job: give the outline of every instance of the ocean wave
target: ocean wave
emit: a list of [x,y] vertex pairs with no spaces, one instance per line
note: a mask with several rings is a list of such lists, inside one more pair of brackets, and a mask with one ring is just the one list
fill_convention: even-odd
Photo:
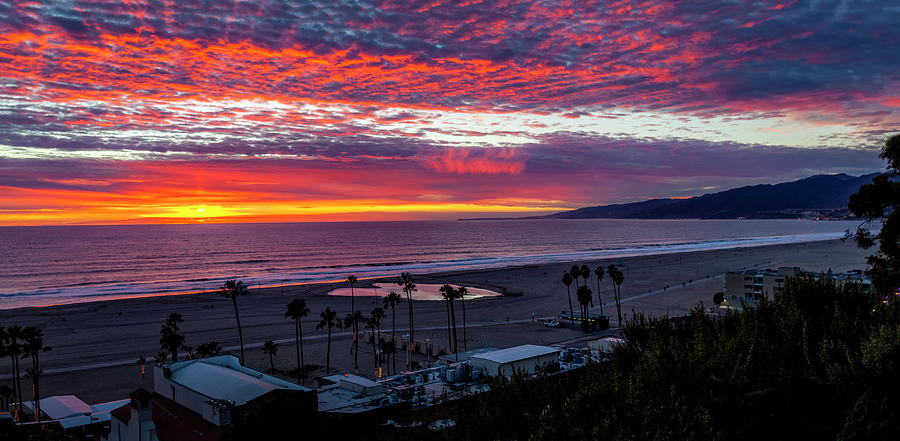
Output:
[[250,287],[305,283],[343,281],[348,273],[362,278],[393,277],[402,272],[427,273],[497,268],[512,266],[606,259],[696,251],[726,249],[838,239],[843,237],[843,233],[816,233],[806,234],[693,241],[670,243],[642,244],[629,247],[611,247],[551,253],[504,256],[485,256],[438,260],[373,262],[341,265],[325,265],[302,267],[279,271],[269,270],[254,274],[235,274],[224,277],[212,276],[171,280],[159,280],[119,283],[109,280],[101,282],[86,282],[13,293],[0,294],[3,299],[19,298],[16,302],[5,300],[0,308],[5,309],[26,306],[37,306],[49,304],[75,303],[113,298],[144,297],[148,296],[214,290],[227,280],[237,278]]

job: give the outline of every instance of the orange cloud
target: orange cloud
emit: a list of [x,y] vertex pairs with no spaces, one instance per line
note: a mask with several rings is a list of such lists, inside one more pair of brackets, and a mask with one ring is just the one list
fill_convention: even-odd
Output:
[[436,171],[443,173],[468,174],[521,174],[524,170],[528,155],[524,150],[518,150],[514,148],[456,148],[452,149],[445,149],[440,155],[428,159],[427,164]]

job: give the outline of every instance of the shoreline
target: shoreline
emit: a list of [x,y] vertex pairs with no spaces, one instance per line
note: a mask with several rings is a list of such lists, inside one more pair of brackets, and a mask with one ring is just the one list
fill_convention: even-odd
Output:
[[[755,267],[799,266],[816,272],[831,269],[837,272],[865,268],[867,251],[839,240],[624,258],[521,266],[415,275],[416,283],[442,283],[504,290],[508,295],[466,301],[469,328],[468,347],[507,347],[520,344],[551,344],[586,336],[577,330],[546,328],[536,319],[553,317],[569,309],[566,288],[559,280],[573,263],[595,265],[620,264],[625,277],[622,287],[623,311],[626,320],[637,312],[669,316],[685,314],[702,302],[710,305],[714,293],[723,289],[723,272]],[[159,349],[159,328],[170,313],[177,312],[184,316],[183,330],[188,346],[214,341],[225,348],[222,353],[236,353],[237,335],[231,301],[215,293],[191,294],[0,310],[0,325],[41,326],[46,344],[54,349],[41,356],[43,395],[75,394],[89,403],[121,399],[138,387],[150,387],[153,380],[141,380],[135,362],[141,355],[151,360]],[[311,313],[301,321],[309,376],[322,375],[327,346],[323,332],[315,329],[321,311],[329,307],[342,317],[350,311],[351,298],[326,295],[331,288],[346,287],[346,282],[285,286],[283,296],[280,287],[253,291],[238,300],[247,350],[246,366],[261,370],[268,370],[268,359],[258,346],[267,339],[279,342],[280,350],[277,355],[278,375],[289,380],[296,365],[292,342],[295,330],[292,321],[284,318],[286,304],[294,298],[305,298]],[[416,339],[446,345],[446,305],[439,301],[414,301]],[[332,345],[333,365],[341,372],[352,368],[351,339],[345,330],[337,332]],[[407,304],[389,312],[383,330],[390,331],[394,316],[399,337],[408,327]],[[371,378],[372,355],[370,345],[360,345],[360,373]],[[355,306],[365,314],[382,303],[369,297],[358,297]],[[599,294],[605,306],[612,300],[611,281],[602,279]],[[592,277],[589,285],[598,309],[596,279]],[[614,309],[604,306],[613,326],[617,326]],[[8,363],[0,363],[0,378],[10,374]],[[356,286],[364,287],[379,279],[364,280]]]
[[[778,246],[804,244],[837,240],[838,233],[820,233],[805,235],[761,237],[745,239],[729,239],[695,242],[668,244],[628,248],[616,248],[571,252],[572,253],[527,256],[515,256],[467,259],[473,261],[508,260],[507,264],[492,265],[488,263],[469,267],[446,269],[434,268],[434,271],[417,272],[413,270],[407,272],[422,277],[485,271],[507,270],[526,267],[617,259],[641,258],[656,256],[668,256],[689,253]],[[0,306],[0,311],[6,311],[33,308],[48,308],[89,303],[143,300],[159,297],[191,296],[217,294],[219,290],[190,290],[186,291],[169,292],[165,291],[98,295],[86,295],[64,298],[54,302],[39,304],[28,304],[7,308]],[[267,284],[254,285],[253,280],[261,276],[238,278],[238,280],[249,280],[248,290],[292,289],[302,286],[332,285],[342,283],[344,279],[333,279],[295,283]],[[389,281],[398,274],[390,275],[358,276],[361,283],[369,283],[359,287],[368,287],[373,283]],[[29,301],[36,297],[53,296],[53,294],[21,295],[14,294],[7,297],[7,302],[34,303]],[[511,295],[497,286],[486,287],[474,286],[472,287],[493,290],[500,288],[503,295]],[[797,240],[798,238],[816,236],[814,240]],[[566,256],[565,260],[554,260],[554,256]],[[423,265],[436,262],[415,262],[414,264]],[[528,260],[533,262],[515,263],[515,260]],[[582,258],[577,258],[579,253],[585,254]]]

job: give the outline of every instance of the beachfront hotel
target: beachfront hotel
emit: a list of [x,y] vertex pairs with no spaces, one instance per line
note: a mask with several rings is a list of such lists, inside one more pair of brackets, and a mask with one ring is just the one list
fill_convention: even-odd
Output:
[[805,271],[798,267],[781,267],[777,269],[752,269],[725,273],[724,301],[726,308],[739,308],[742,303],[749,305],[756,305],[761,300],[782,291],[784,287],[785,279],[793,277],[812,277],[815,281],[824,278],[835,280],[840,283],[851,283],[871,286],[871,279],[860,271],[852,271],[845,273],[837,273],[827,272],[821,273]]

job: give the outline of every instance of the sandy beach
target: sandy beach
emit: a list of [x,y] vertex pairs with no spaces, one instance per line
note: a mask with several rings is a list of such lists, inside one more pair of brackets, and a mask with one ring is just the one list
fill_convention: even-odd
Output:
[[[702,301],[709,305],[715,292],[722,290],[724,272],[753,267],[799,266],[814,271],[864,269],[867,251],[856,248],[855,244],[831,241],[661,255],[427,275],[414,275],[419,283],[449,283],[504,291],[505,296],[466,301],[468,348],[485,346],[502,347],[526,343],[550,344],[585,336],[579,331],[545,328],[536,319],[551,317],[568,308],[565,286],[559,280],[572,263],[594,266],[616,263],[624,273],[622,310],[630,316],[632,311],[676,315],[685,313]],[[42,395],[74,394],[90,403],[121,399],[138,387],[152,388],[152,379],[142,380],[136,361],[141,355],[150,358],[159,350],[159,329],[168,314],[178,311],[184,318],[183,329],[189,346],[216,340],[229,353],[237,354],[238,339],[231,302],[213,293],[98,302],[0,311],[0,325],[40,325],[52,350],[42,355]],[[321,367],[308,373],[312,375],[324,374],[326,344],[325,331],[316,331],[319,312],[330,306],[342,317],[350,311],[350,298],[327,296],[329,290],[347,285],[338,283],[255,289],[238,300],[247,348],[247,366],[268,370],[268,359],[260,350],[263,341],[271,339],[279,343],[275,374],[289,379],[296,366],[293,322],[284,318],[285,306],[293,297],[305,298],[312,313],[302,321],[306,364]],[[416,339],[446,345],[446,314],[443,302],[418,301],[414,303]],[[333,337],[332,367],[341,370],[353,369],[350,333],[340,329]],[[360,374],[370,375],[374,368],[371,345],[363,340],[359,356]],[[406,303],[396,310],[397,333],[407,333],[408,323]],[[381,303],[370,297],[356,297],[357,309],[367,312]],[[600,283],[604,302],[612,301],[611,281],[607,277]],[[0,359],[0,381],[9,381],[10,365]],[[405,363],[406,353],[397,353],[398,368]],[[391,333],[390,311],[382,332]],[[361,280],[359,286],[369,286],[375,280]],[[426,362],[422,354],[413,356],[417,361]],[[596,291],[596,281],[592,278],[591,289]],[[463,332],[458,318],[460,340]],[[605,312],[613,316],[614,307]]]

